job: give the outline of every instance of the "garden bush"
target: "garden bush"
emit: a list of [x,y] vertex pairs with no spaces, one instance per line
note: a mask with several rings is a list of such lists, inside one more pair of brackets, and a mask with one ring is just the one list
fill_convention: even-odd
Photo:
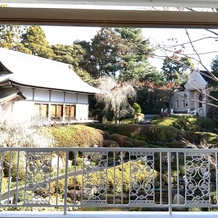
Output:
[[218,124],[211,119],[203,117],[186,115],[182,116],[174,115],[166,118],[154,120],[151,120],[151,123],[156,125],[167,126],[172,126],[180,130],[187,131],[194,131],[192,132],[201,131],[205,131],[214,132],[218,125]]
[[134,145],[135,144],[129,141],[125,141],[123,144],[123,147],[133,147]]
[[[108,134],[113,134],[115,133],[129,137],[134,139],[138,137],[139,136],[140,128],[141,130],[141,125],[131,124],[102,124],[94,123],[92,124],[86,124],[90,127],[106,131],[105,135]],[[138,124],[138,121],[137,122]]]
[[123,144],[127,141],[129,141],[131,143],[134,141],[132,139],[122,135],[118,134],[113,134],[111,135],[110,135],[109,139],[114,141],[117,142],[120,147],[121,147],[125,146]]
[[116,141],[119,145],[121,147],[148,147],[148,145],[145,141],[141,140],[131,139],[133,138],[128,137],[118,134],[114,134],[110,135],[110,140]]
[[0,146],[3,147],[52,147],[55,145],[55,141],[52,135],[47,132],[44,132],[43,129],[38,128],[33,128],[31,122],[24,121],[26,122],[17,121],[13,116],[9,116],[2,114],[0,114]]
[[197,138],[198,136],[199,141],[204,142],[211,144],[218,144],[218,135],[214,133],[206,132],[196,132]]
[[184,148],[185,146],[186,145],[182,142],[175,141],[171,142],[165,143],[165,146],[169,148]]
[[138,137],[140,130],[140,125],[136,125],[130,124],[129,125],[125,124],[114,124],[112,125],[108,125],[108,132],[111,134],[115,133],[126,136],[131,138],[135,138],[134,139]]
[[144,148],[150,147],[149,144],[142,140],[134,140],[133,147]]
[[103,143],[103,147],[119,147],[119,145],[116,141],[112,140],[104,140]]
[[[125,163],[121,166],[116,166],[114,172],[114,169],[108,169],[107,174],[107,178],[105,178],[105,182],[107,187],[109,187],[108,193],[113,193],[114,189],[116,192],[121,194],[124,189],[124,192],[128,192],[130,185],[130,176],[131,170],[132,170],[138,169],[136,173],[136,177],[135,184],[137,183],[139,184],[145,180],[147,176],[148,177],[154,174],[154,177],[156,181],[159,175],[157,171],[153,171],[152,168],[149,172],[148,168],[144,168],[144,164],[142,161],[138,160],[139,161],[132,161]],[[82,188],[82,184],[84,183],[84,179],[82,182],[82,175],[78,175],[75,177],[73,176],[68,178],[68,189],[73,189],[75,184],[77,190]],[[95,186],[102,185],[102,172],[93,172],[95,173],[91,173],[88,175],[90,187]],[[57,189],[58,193],[63,194],[64,186],[64,179],[58,181],[58,185],[55,181],[51,183],[50,191],[53,196],[56,192]]]
[[60,126],[50,127],[46,128],[47,131],[51,133],[54,137],[57,143],[57,147],[78,147],[76,146],[84,147],[88,147],[92,146],[96,144],[99,146],[103,146],[104,137],[106,136],[105,131],[100,130],[89,127],[82,125],[70,125],[68,126]]
[[181,132],[177,129],[173,127],[169,126],[163,126],[153,125],[149,125],[147,126],[143,126],[141,129],[140,134],[140,138],[143,138],[145,141],[150,142],[154,141],[163,142],[170,142],[175,140],[176,138],[180,133]]
[[126,118],[121,120],[120,123],[121,124],[138,124],[139,120],[143,119],[139,117],[139,119],[136,115],[135,117],[126,119]]
[[195,132],[191,131],[185,131],[183,135],[183,137],[187,140],[192,143],[199,143],[199,139],[197,134]]
[[139,104],[135,103],[132,105],[132,107],[135,111],[136,114],[140,114],[141,112],[141,108]]

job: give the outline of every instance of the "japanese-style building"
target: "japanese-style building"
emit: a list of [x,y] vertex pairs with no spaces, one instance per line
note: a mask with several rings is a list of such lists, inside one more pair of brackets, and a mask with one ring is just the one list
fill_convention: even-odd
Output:
[[0,48],[0,112],[2,113],[11,114],[20,119],[28,119],[34,117],[46,118],[49,120],[55,119],[64,120],[79,120],[84,122],[88,120],[88,112],[89,108],[88,95],[94,95],[97,91],[97,89],[87,84],[72,70],[71,70],[69,65],[59,62],[15,51]]

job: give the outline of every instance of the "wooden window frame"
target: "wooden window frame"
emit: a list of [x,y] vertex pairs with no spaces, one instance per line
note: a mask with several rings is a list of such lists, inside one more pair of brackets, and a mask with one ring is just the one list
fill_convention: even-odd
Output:
[[[76,115],[76,105],[74,104],[65,104],[64,109],[64,114],[65,112],[64,116],[65,114],[65,119],[75,119]],[[67,116],[66,110],[68,107],[68,115],[70,116]],[[72,114],[71,115],[72,109],[73,108],[74,113]]]
[[[47,103],[36,103],[38,102],[34,103],[34,105],[35,109],[33,110],[35,110],[35,115],[40,117],[44,117],[48,118],[49,114],[49,110],[48,112],[49,108],[49,104]],[[46,112],[44,115],[43,111],[43,107],[46,106]],[[39,110],[37,111],[36,111],[36,106],[39,106]],[[37,112],[38,112],[37,114],[36,112]]]

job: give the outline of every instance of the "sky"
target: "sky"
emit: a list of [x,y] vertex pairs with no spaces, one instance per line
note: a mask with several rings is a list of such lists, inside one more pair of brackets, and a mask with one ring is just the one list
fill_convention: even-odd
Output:
[[[94,36],[100,28],[96,27],[71,27],[63,26],[59,27],[55,26],[42,26],[45,33],[47,39],[51,45],[56,44],[68,44],[66,45],[72,44],[76,40],[83,40],[90,41]],[[176,41],[178,45],[179,44],[184,43],[189,41],[185,29],[175,29],[145,28],[141,30],[143,30],[143,34],[146,39],[148,38],[153,46],[157,46],[159,44],[171,46],[173,44],[174,46]],[[218,53],[218,42],[211,37],[210,39],[200,41],[193,44],[195,49],[199,53],[208,53],[201,55],[202,61],[206,67],[210,69],[210,65],[212,61]],[[214,36],[213,34],[209,34],[207,31],[200,29],[189,29],[188,32],[190,37],[192,41],[206,36]],[[188,43],[185,47],[185,51],[184,53],[196,58],[198,58],[194,53],[192,47]],[[153,58],[151,61],[159,70],[161,67],[163,62],[162,59]],[[161,56],[170,55],[169,52],[157,50],[156,53]],[[203,69],[201,65],[197,64],[197,62],[194,62],[196,67],[200,69]]]

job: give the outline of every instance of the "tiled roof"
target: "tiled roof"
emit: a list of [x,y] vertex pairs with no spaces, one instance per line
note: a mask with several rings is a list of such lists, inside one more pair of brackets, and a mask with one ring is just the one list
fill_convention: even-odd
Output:
[[5,81],[10,81],[17,84],[35,87],[68,91],[72,91],[90,93],[96,93],[98,90],[83,81],[75,72],[70,69],[69,65],[60,62],[47,59],[36,56],[26,54],[19,52],[6,49],[0,48],[0,62],[5,68],[12,73],[6,74],[0,74],[0,83],[7,82]]

